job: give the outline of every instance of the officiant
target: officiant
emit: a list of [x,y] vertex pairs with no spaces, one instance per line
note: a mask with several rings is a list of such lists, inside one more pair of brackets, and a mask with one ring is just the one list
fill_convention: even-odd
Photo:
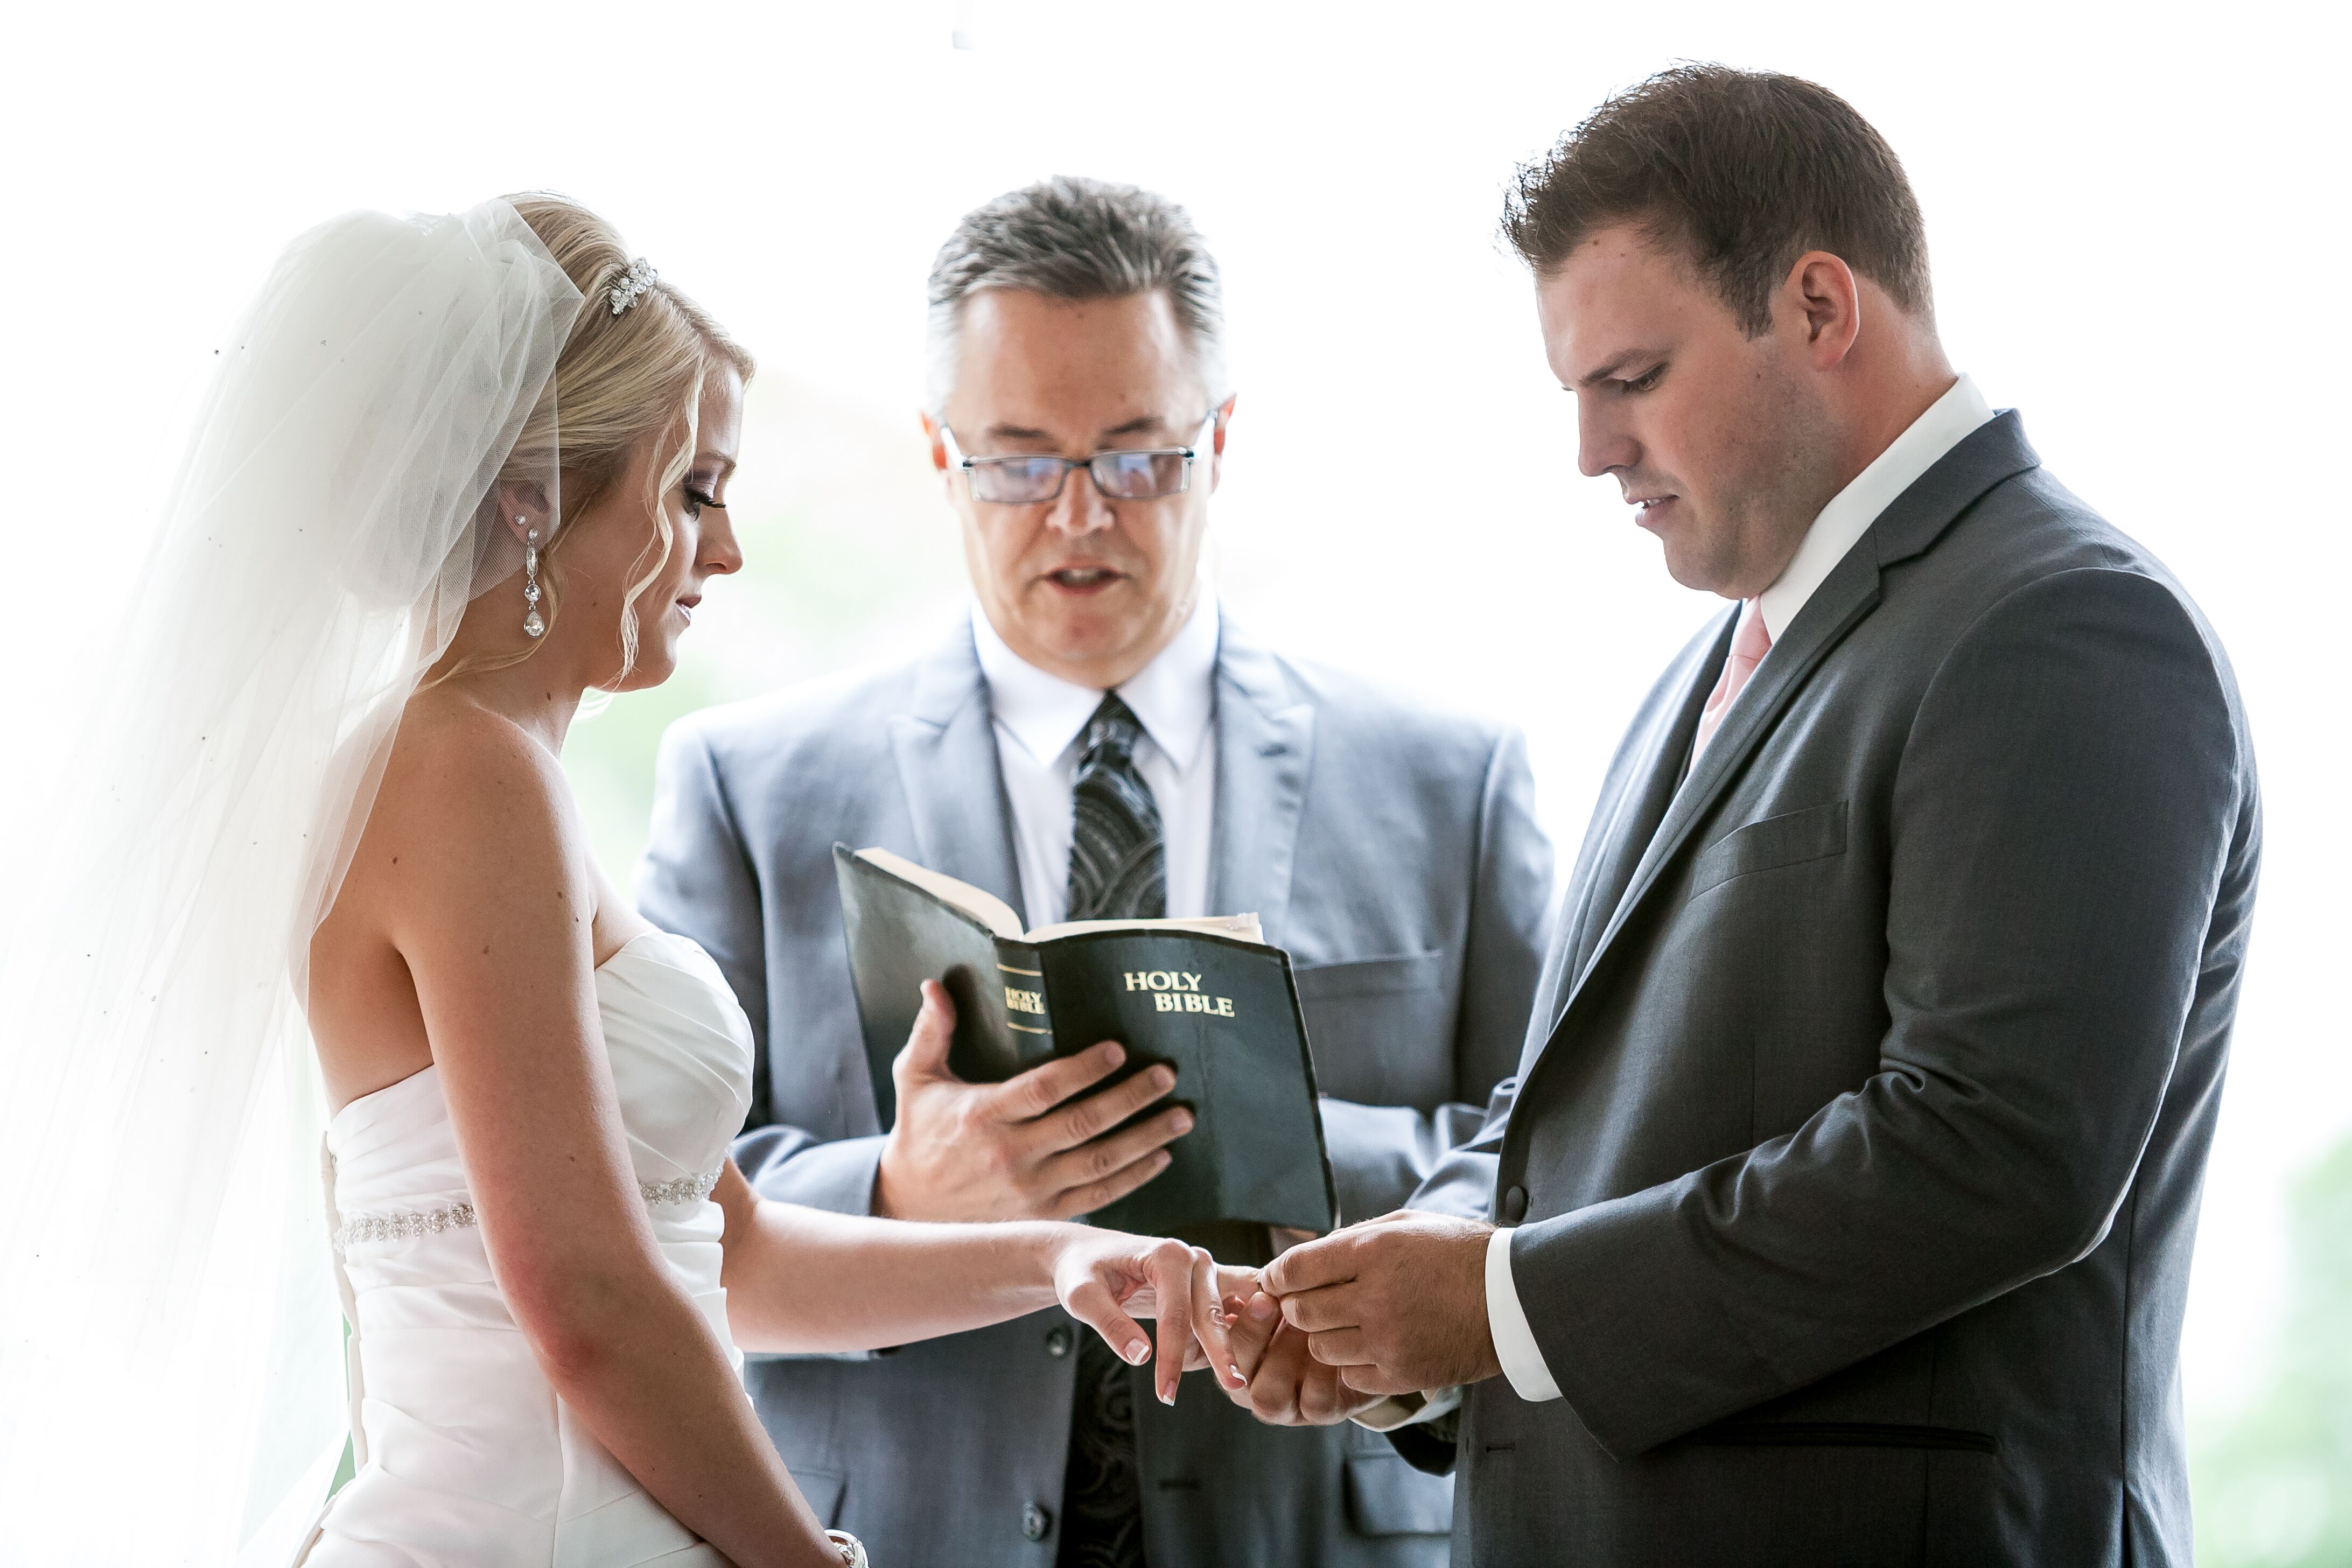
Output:
[[[1255,911],[1297,968],[1342,1219],[1365,1219],[1401,1205],[1512,1068],[1538,974],[1552,868],[1517,731],[1407,702],[1354,677],[1274,653],[1223,612],[1202,570],[1202,543],[1232,417],[1219,269],[1182,208],[1137,188],[1055,177],[968,214],[940,252],[929,282],[933,372],[924,424],[971,573],[975,608],[919,658],[693,715],[664,739],[651,842],[635,889],[645,914],[709,950],[748,1011],[760,1046],[752,1112],[735,1157],[762,1194],[837,1211],[942,1221],[1083,1215],[1152,1179],[1192,1125],[1180,1086],[1148,1072],[1088,1100],[1118,1056],[1106,1046],[992,1086],[959,1082],[940,1059],[899,1059],[895,1124],[878,1119],[844,946],[832,845],[879,846],[1000,895],[1029,923]],[[1437,1564],[1446,1560],[1452,1481],[1407,1468],[1385,1440],[1359,1427],[1264,1426],[1200,1381],[1172,1408],[1059,1310],[857,1360],[755,1359],[747,1378],[762,1422],[820,1517],[863,1538],[878,1563],[916,1564]]]

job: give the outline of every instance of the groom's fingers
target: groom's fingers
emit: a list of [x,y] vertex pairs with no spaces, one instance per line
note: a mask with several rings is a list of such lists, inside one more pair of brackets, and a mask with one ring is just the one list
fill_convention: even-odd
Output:
[[1324,1365],[1341,1368],[1372,1364],[1376,1359],[1370,1350],[1368,1337],[1363,1330],[1351,1327],[1308,1334],[1308,1351],[1313,1359]]
[[[1314,1425],[1329,1425],[1340,1423],[1372,1402],[1344,1381],[1345,1372],[1310,1361],[1302,1384],[1301,1407],[1304,1419]],[[1351,1371],[1370,1371],[1373,1369],[1357,1368]]]
[[1238,1366],[1246,1379],[1255,1375],[1281,1323],[1278,1303],[1263,1292],[1255,1292],[1246,1299],[1236,1298],[1237,1308],[1229,1339]]
[[1248,1393],[1250,1406],[1262,1421],[1278,1425],[1301,1425],[1309,1418],[1302,1410],[1303,1384],[1313,1368],[1304,1335],[1279,1323],[1271,1343],[1251,1379]]
[[1268,1291],[1286,1300],[1296,1293],[1354,1279],[1358,1270],[1358,1238],[1352,1231],[1343,1231],[1289,1248],[1273,1260],[1263,1272]]
[[1375,1364],[1365,1363],[1346,1365],[1334,1370],[1333,1375],[1342,1389],[1351,1391],[1358,1395],[1390,1396],[1423,1393],[1423,1389],[1411,1379],[1400,1377]]
[[1310,1333],[1360,1326],[1364,1317],[1362,1294],[1351,1282],[1284,1296],[1281,1306],[1285,1319],[1296,1329]]

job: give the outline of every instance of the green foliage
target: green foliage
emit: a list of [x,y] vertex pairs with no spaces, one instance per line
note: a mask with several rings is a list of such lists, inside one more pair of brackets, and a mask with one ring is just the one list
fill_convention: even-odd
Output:
[[625,896],[630,888],[635,864],[644,847],[652,807],[654,763],[661,735],[670,723],[718,700],[708,674],[682,667],[675,677],[657,688],[616,697],[600,708],[592,701],[574,722],[564,750],[563,763],[600,863]]
[[2198,1452],[2192,1471],[2199,1560],[2210,1568],[2337,1568],[2352,1563],[2352,1139],[2298,1180],[2291,1201],[2289,1300],[2269,1379],[2256,1397]]

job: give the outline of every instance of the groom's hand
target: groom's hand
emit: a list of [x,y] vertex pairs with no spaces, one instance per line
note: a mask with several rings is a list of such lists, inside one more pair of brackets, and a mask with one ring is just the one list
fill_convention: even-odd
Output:
[[1379,1402],[1379,1396],[1359,1393],[1341,1383],[1337,1370],[1316,1362],[1307,1352],[1307,1335],[1284,1322],[1278,1302],[1261,1291],[1246,1301],[1227,1301],[1229,1347],[1235,1365],[1246,1381],[1240,1389],[1220,1381],[1230,1399],[1268,1424],[1281,1426],[1318,1426],[1337,1424]]
[[1076,1056],[1051,1061],[1001,1084],[972,1085],[955,1077],[947,1067],[955,1012],[943,986],[925,981],[923,1007],[907,1046],[892,1064],[898,1114],[883,1150],[873,1198],[874,1214],[903,1219],[957,1221],[1062,1218],[1095,1211],[1139,1187],[1167,1168],[1166,1146],[1192,1129],[1192,1111],[1174,1106],[1129,1129],[1109,1131],[1172,1090],[1173,1070],[1158,1065],[1092,1097],[1077,1099],[1118,1068],[1125,1053],[1117,1042],[1105,1042]]
[[1367,1396],[1401,1394],[1475,1383],[1501,1373],[1487,1321],[1484,1256],[1494,1227],[1483,1222],[1402,1210],[1286,1251],[1263,1271],[1266,1289],[1279,1298],[1285,1327],[1302,1335],[1313,1362],[1333,1371],[1347,1388]]

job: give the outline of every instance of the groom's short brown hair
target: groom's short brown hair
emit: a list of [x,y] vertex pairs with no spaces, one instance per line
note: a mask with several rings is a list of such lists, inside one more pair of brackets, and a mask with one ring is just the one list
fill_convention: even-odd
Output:
[[1883,137],[1844,100],[1816,84],[1793,77],[1703,64],[1675,67],[1609,99],[1545,156],[1520,168],[1502,221],[1505,237],[1541,277],[1555,272],[1579,243],[1597,229],[1629,221],[1643,225],[1659,243],[1682,248],[1725,300],[1748,336],[1759,335],[1770,323],[1770,298],[1797,258],[1811,248],[1829,251],[1885,289],[1906,312],[1925,316],[1932,306],[1924,226],[1902,164]]

